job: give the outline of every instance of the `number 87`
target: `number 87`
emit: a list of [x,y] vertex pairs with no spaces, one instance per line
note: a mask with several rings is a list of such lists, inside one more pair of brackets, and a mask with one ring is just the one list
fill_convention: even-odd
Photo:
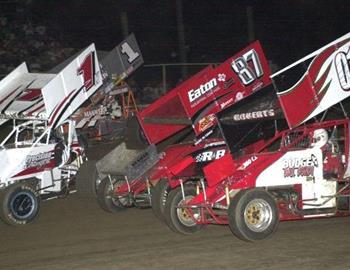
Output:
[[[248,85],[254,81],[255,79],[260,77],[263,75],[263,71],[261,65],[257,52],[253,49],[250,50],[242,56],[232,61],[231,66],[235,73],[237,74],[244,85]],[[253,64],[254,71],[251,67],[250,67],[248,63],[250,60]]]

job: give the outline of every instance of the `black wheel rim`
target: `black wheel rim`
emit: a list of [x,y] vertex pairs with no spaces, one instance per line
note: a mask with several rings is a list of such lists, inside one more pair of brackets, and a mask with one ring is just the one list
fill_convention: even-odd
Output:
[[27,192],[23,191],[15,194],[12,198],[10,202],[10,209],[15,218],[20,219],[26,219],[30,217],[33,213],[35,211],[35,207],[36,203],[35,202],[35,198],[30,194]]

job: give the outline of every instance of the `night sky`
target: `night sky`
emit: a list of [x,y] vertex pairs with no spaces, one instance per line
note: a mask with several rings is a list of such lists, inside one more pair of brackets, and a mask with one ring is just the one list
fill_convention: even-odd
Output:
[[[318,0],[270,1],[205,1],[183,1],[183,13],[187,54],[188,62],[221,62],[237,52],[248,44],[246,6],[252,6],[253,12],[255,39],[259,39],[268,58],[281,67],[285,66],[350,31],[350,0],[344,0],[322,1]],[[129,32],[135,33],[145,60],[145,64],[179,62],[175,1],[166,0],[162,1],[140,0],[119,1],[105,0],[94,1],[88,0],[81,1],[67,0],[54,1],[46,0],[32,0],[30,11],[25,15],[34,21],[48,26],[48,34],[55,36],[67,47],[82,48],[92,42],[96,43],[98,49],[109,50],[123,39],[120,16],[121,12],[127,12]]]

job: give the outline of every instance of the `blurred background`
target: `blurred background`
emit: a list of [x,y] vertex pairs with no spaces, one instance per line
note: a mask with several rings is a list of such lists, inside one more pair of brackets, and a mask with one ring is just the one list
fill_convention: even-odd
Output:
[[[144,66],[138,70],[127,80],[135,92],[138,103],[148,103],[204,67],[210,63],[220,63],[248,45],[252,40],[260,40],[273,71],[280,69],[350,31],[350,0],[293,0],[259,1],[223,0],[212,1],[206,0],[101,0],[97,1],[87,0],[0,0],[0,77],[4,76],[25,60],[31,71],[47,72],[76,52],[94,42],[98,50],[109,51],[119,43],[131,32],[135,34],[145,62]],[[164,84],[164,71],[167,76]]]

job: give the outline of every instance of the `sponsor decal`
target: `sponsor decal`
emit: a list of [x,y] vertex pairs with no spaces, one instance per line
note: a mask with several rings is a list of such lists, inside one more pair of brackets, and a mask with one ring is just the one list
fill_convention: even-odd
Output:
[[205,144],[204,148],[216,146],[224,145],[225,143],[225,141],[220,141],[218,142],[214,142],[206,144]]
[[225,108],[227,106],[232,103],[233,103],[234,99],[233,101],[233,98],[231,98],[226,101],[220,104],[221,109]]
[[240,121],[249,120],[260,119],[269,117],[273,117],[275,116],[275,112],[274,109],[270,109],[268,110],[264,110],[251,112],[245,113],[235,114],[233,115],[233,119],[236,121]]
[[238,92],[236,95],[236,100],[235,101],[237,102],[243,99],[244,95],[242,92]]
[[202,132],[209,128],[210,127],[214,124],[215,118],[214,114],[210,114],[199,120],[199,131]]
[[199,88],[190,90],[188,93],[188,95],[190,103],[192,103],[198,99],[203,95],[217,86],[217,82],[216,78],[214,78],[209,81],[203,84],[201,84]]
[[308,158],[292,158],[283,160],[283,173],[285,178],[301,177],[305,177],[314,176],[314,170],[315,166],[317,168],[319,163],[315,155],[311,154],[312,155]]
[[233,78],[232,78],[228,79],[228,80],[224,82],[223,87],[225,89],[227,89],[231,87],[235,82]]
[[251,157],[245,161],[243,163],[239,168],[236,169],[238,170],[244,170],[248,167],[259,158],[257,156],[253,156]]
[[209,151],[203,152],[199,154],[195,157],[195,159],[197,163],[210,161],[214,160],[219,159],[225,155],[226,150],[225,149],[222,149],[214,151]]
[[252,91],[254,92],[260,89],[264,86],[264,83],[260,81],[261,82],[258,82],[253,86]]
[[210,130],[200,138],[196,141],[195,141],[194,145],[198,145],[200,143],[208,137],[213,133],[213,129]]
[[218,75],[218,81],[225,82],[226,80],[226,74],[222,73],[221,73],[219,74]]
[[43,152],[45,153],[41,153],[34,155],[29,155],[26,157],[25,164],[25,168],[38,167],[42,167],[47,164],[49,164],[53,154],[52,152]]
[[103,115],[107,113],[107,108],[103,106],[100,107],[100,108],[84,112],[84,117],[89,117],[97,115]]

